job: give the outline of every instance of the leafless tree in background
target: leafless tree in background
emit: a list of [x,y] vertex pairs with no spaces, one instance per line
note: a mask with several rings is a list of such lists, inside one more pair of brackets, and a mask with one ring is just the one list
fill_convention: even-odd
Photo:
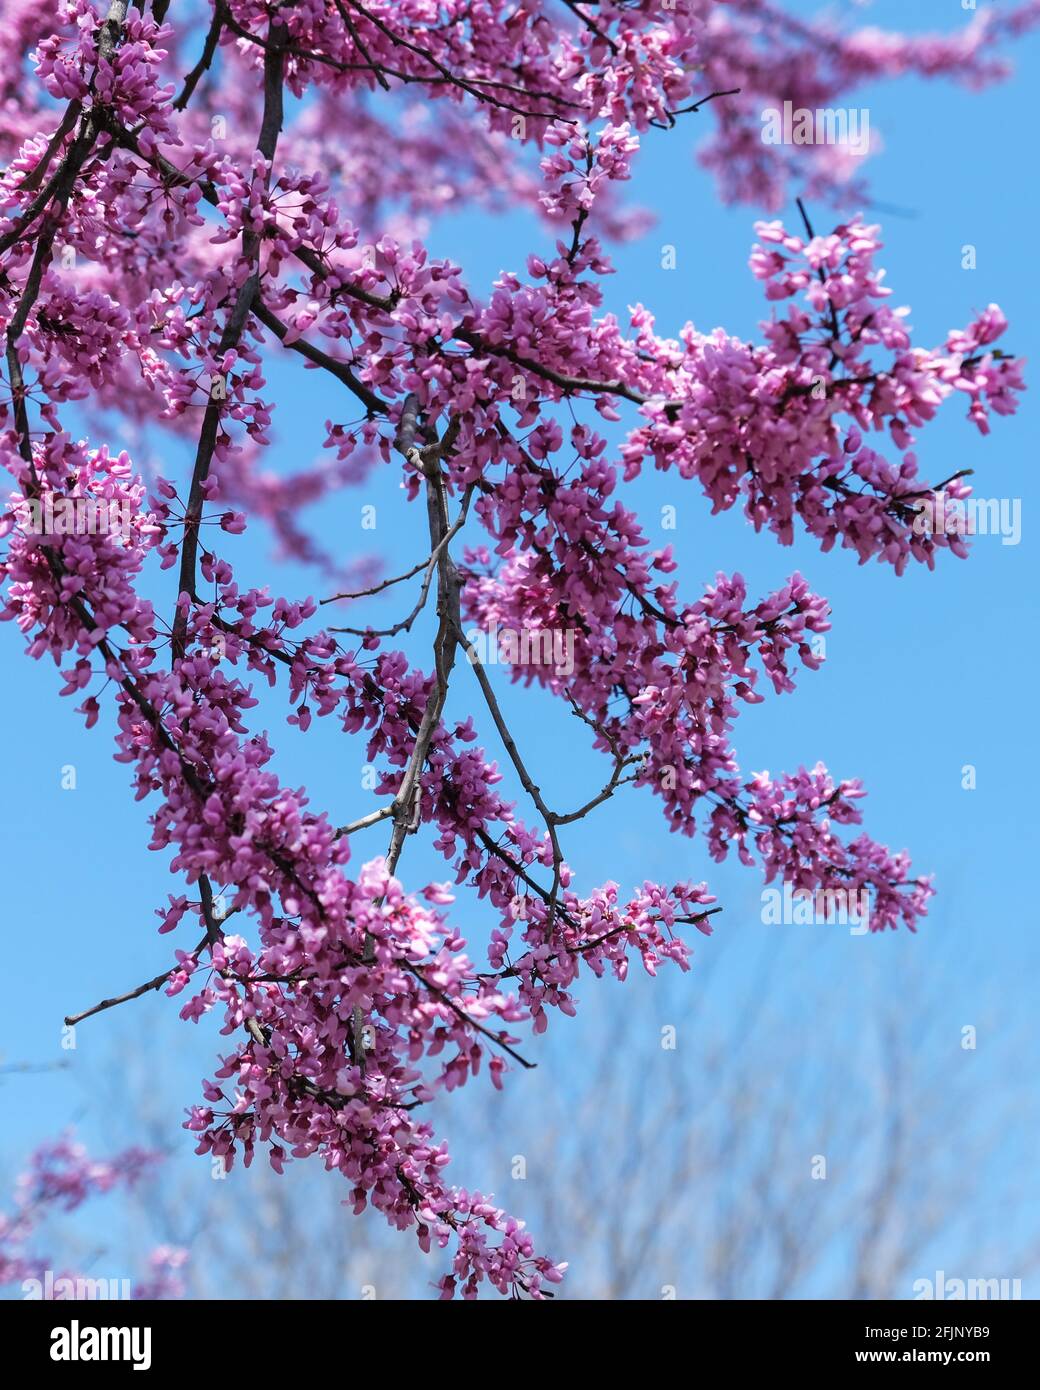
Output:
[[[488,1128],[478,1129],[445,1102],[441,1121],[461,1162],[572,1266],[559,1297],[607,1300],[634,1298],[911,1298],[915,1280],[942,1270],[950,1277],[1020,1278],[1026,1298],[1040,1249],[1032,1144],[1036,1116],[1029,1048],[999,1008],[975,1022],[978,1047],[966,1047],[962,1023],[945,1005],[941,983],[911,951],[876,960],[857,953],[853,971],[817,968],[819,947],[803,928],[768,929],[804,935],[768,941],[756,978],[736,1007],[703,954],[697,971],[649,993],[632,980],[587,1011],[568,1089],[539,1092],[535,1111],[522,1084],[494,1097]],[[443,1262],[397,1241],[378,1219],[351,1222],[335,1186],[302,1163],[278,1180],[260,1164],[212,1181],[205,1163],[178,1164],[136,1199],[132,1238],[189,1245],[188,1295],[200,1298],[426,1298]],[[140,1057],[140,1076],[123,1066],[116,1084],[138,1098],[136,1140],[169,1146],[167,1094],[149,1088],[155,1059]]]

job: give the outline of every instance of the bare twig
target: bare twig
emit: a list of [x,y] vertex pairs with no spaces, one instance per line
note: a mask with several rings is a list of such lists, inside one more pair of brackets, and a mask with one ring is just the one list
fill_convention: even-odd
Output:
[[181,92],[172,104],[175,110],[183,111],[187,106],[199,81],[212,64],[228,14],[225,0],[216,0],[211,23],[200,59],[185,79],[184,85]]
[[418,599],[408,616],[389,628],[383,629],[340,627],[331,627],[328,631],[364,637],[374,636],[393,637],[404,631],[409,631],[426,603],[431,585],[433,575],[441,554],[465,523],[474,488],[472,484],[465,492],[459,516],[454,523],[437,544],[426,562],[426,572]]
[[[66,1016],[64,1020],[66,1025],[73,1026],[92,1016],[142,996],[151,991],[158,991],[181,966],[177,964],[167,969],[150,980],[123,994],[102,1000],[93,1006],[77,1014]],[[195,959],[207,945],[210,940],[208,930],[191,954]]]

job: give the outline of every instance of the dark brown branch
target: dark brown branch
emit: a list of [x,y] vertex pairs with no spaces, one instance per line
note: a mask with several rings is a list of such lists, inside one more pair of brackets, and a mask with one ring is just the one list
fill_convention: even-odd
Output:
[[[184,655],[191,597],[194,593],[199,533],[204,499],[204,490],[217,440],[221,416],[221,402],[211,398],[207,405],[192,474],[181,551],[177,608],[172,627],[171,649],[174,663]],[[287,34],[284,24],[271,27],[271,41],[265,50],[264,73],[264,104],[257,149],[270,168],[283,120],[284,45]],[[240,288],[217,347],[218,359],[237,346],[259,288],[259,265],[260,237],[252,230],[243,230],[243,257],[253,268]]]
[[[74,1026],[86,1019],[99,1013],[140,997],[149,992],[159,990],[181,966],[177,964],[169,968],[152,979],[121,995],[102,1000],[95,1005],[77,1014],[66,1016],[64,1021],[67,1026]],[[209,942],[208,930],[191,955],[196,958]]]
[[685,107],[667,111],[665,121],[659,121],[652,118],[648,124],[659,129],[672,129],[676,124],[676,117],[685,114],[696,113],[706,104],[721,97],[740,94],[741,88],[715,91]]
[[49,142],[44,154],[34,168],[18,186],[18,193],[30,192],[38,186],[47,170],[54,155],[72,129],[79,117],[82,109],[80,101],[77,99],[70,102],[58,127]]
[[562,0],[563,4],[579,19],[587,29],[608,46],[611,52],[616,55],[621,52],[615,40],[598,26],[593,20],[584,14],[575,0]]
[[252,304],[252,313],[287,347],[328,372],[345,385],[365,406],[369,416],[387,414],[388,406],[353,373],[349,366],[300,338],[285,345],[284,341],[289,331],[287,325],[281,320],[265,305],[257,293]]
[[390,91],[390,85],[385,75],[373,61],[370,52],[361,37],[356,26],[347,11],[342,0],[335,0],[337,10],[354,43],[382,88],[386,91]]
[[212,19],[201,57],[196,65],[186,77],[182,91],[172,104],[175,110],[182,111],[186,108],[200,79],[210,67],[216,54],[228,13],[225,0],[216,0]]

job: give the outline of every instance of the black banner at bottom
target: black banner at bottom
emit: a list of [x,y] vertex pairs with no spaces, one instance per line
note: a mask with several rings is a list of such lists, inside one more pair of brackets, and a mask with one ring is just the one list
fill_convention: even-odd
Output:
[[[995,1301],[906,1303],[766,1302],[625,1302],[614,1305],[609,1331],[625,1336],[642,1329],[695,1336],[698,1355],[710,1354],[717,1369],[785,1371],[916,1366],[1015,1369],[1032,1358],[1038,1344],[1035,1302]],[[8,1356],[14,1354],[25,1369],[46,1368],[58,1376],[164,1373],[184,1366],[228,1365],[228,1356],[261,1369],[265,1379],[283,1369],[299,1374],[301,1356],[328,1357],[340,1320],[353,1378],[366,1352],[365,1322],[376,1317],[369,1346],[384,1361],[393,1331],[381,1317],[399,1318],[401,1305],[373,1301],[341,1308],[292,1304],[283,1318],[261,1303],[230,1299],[205,1304],[105,1302],[0,1302],[0,1324]],[[467,1337],[478,1336],[484,1326],[500,1348],[504,1319],[528,1336],[536,1324],[559,1333],[563,1324],[595,1326],[600,1305],[561,1299],[538,1310],[522,1310],[514,1303],[500,1302],[490,1324],[482,1321],[494,1304],[482,1301],[477,1312],[438,1303],[408,1303],[406,1337],[414,1339],[422,1321],[456,1327],[455,1318],[464,1319]],[[308,1326],[314,1329],[315,1345],[308,1345]]]

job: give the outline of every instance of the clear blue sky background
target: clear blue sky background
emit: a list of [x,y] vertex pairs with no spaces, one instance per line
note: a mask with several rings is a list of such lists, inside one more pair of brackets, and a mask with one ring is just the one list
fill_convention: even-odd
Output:
[[[781,771],[823,759],[835,774],[864,777],[866,828],[936,875],[939,897],[917,937],[851,938],[838,928],[765,927],[759,921],[761,883],[752,871],[711,864],[700,842],[671,837],[649,796],[624,796],[567,832],[566,852],[583,885],[706,876],[725,907],[712,940],[698,939],[693,974],[649,986],[584,983],[582,999],[600,992],[629,1028],[689,1023],[691,1047],[704,1009],[737,1012],[770,954],[775,999],[811,1047],[842,1050],[840,1024],[820,1028],[802,1009],[808,967],[851,1028],[869,1006],[868,986],[915,1010],[914,979],[927,978],[941,993],[940,1030],[958,1066],[960,1027],[985,1022],[972,1064],[980,1103],[1010,1083],[992,1043],[1013,1037],[1022,1075],[1037,1074],[1035,1012],[1040,951],[1032,909],[1037,827],[1036,657],[1037,395],[1034,385],[1021,412],[981,439],[955,400],[921,436],[923,472],[937,479],[969,466],[980,495],[1022,499],[1023,535],[1017,548],[980,537],[967,563],[944,556],[935,573],[857,566],[850,552],[824,554],[801,538],[787,551],[733,513],[712,519],[696,485],[656,474],[632,489],[653,541],[663,503],[678,508],[678,529],[659,538],[676,544],[684,595],[692,596],[721,569],[743,571],[753,595],[767,592],[798,567],[834,606],[826,667],[803,675],[796,693],[745,711],[734,734],[743,769]],[[5,1064],[71,1062],[67,1072],[2,1079],[1,1170],[11,1175],[27,1150],[74,1118],[94,1148],[108,1147],[109,1113],[98,1101],[122,1055],[152,1069],[170,1118],[169,1146],[186,1156],[191,1146],[176,1126],[220,1044],[215,1027],[180,1024],[174,1004],[154,995],[82,1025],[74,1054],[60,1051],[62,1015],[138,983],[163,967],[170,943],[155,936],[153,909],[182,886],[147,849],[146,808],[132,803],[104,727],[86,734],[50,667],[25,660],[15,628],[0,629],[5,668],[0,710],[8,734],[2,807],[4,1001],[0,1045]],[[894,302],[911,305],[915,341],[929,347],[992,300],[1011,318],[1008,348],[1036,360],[1040,319],[1036,265],[1036,156],[1032,98],[1040,81],[1040,45],[1033,39],[1015,49],[1016,77],[980,94],[912,79],[853,95],[884,135],[884,152],[868,166],[875,199],[911,215],[880,214]],[[660,331],[677,332],[685,320],[751,337],[767,307],[746,266],[756,209],[719,207],[711,182],[692,159],[704,116],[646,138],[630,195],[656,213],[656,227],[615,254],[619,273],[606,287],[612,309],[640,300],[656,310]],[[421,515],[402,500],[393,470],[325,506],[316,524],[340,554],[379,548],[393,574],[423,555]],[[586,755],[572,720],[549,703],[505,687],[507,713],[553,805],[577,805],[602,784],[602,761]],[[335,818],[346,819],[376,804],[359,786],[364,747],[323,728],[302,737],[272,713],[267,720],[282,744],[277,767],[290,785],[306,784]],[[301,468],[318,454],[325,418],[347,418],[323,381],[293,365],[272,372],[278,402],[270,467]],[[432,248],[462,262],[474,287],[488,287],[501,269],[521,269],[532,244],[531,220],[461,215],[439,223]],[[555,1019],[535,1074],[510,1078],[531,1097],[524,1125],[538,1126],[538,1086],[582,1087],[584,1059],[605,1016],[599,1007],[587,1022]],[[967,17],[956,2],[856,5],[863,22],[909,28],[958,26]],[[241,581],[275,583],[264,535],[227,544]],[[411,842],[401,866],[410,887],[451,874],[428,848]],[[1030,1134],[1010,1128],[999,1159],[1031,1179]],[[522,1133],[503,1136],[500,1170],[459,1174],[506,1193],[508,1156],[523,1144]],[[290,568],[282,592],[324,594],[324,582]],[[475,944],[485,936],[478,905],[464,896],[458,903]],[[713,955],[727,966],[708,999],[697,971]],[[477,703],[465,668],[453,694],[455,711]],[[815,933],[815,949],[788,949],[782,933]],[[384,850],[382,826],[357,847],[363,858]],[[1022,1216],[993,1213],[998,1245]],[[397,617],[400,601],[371,605],[372,622]],[[378,505],[377,531],[360,530],[360,507]],[[77,790],[61,790],[61,767],[76,765]],[[963,244],[977,246],[977,270],[961,269]],[[487,1094],[476,1088],[451,1103],[481,1107]],[[677,269],[661,270],[660,248],[677,247]],[[977,790],[962,790],[961,768],[976,766]],[[987,1181],[980,1173],[977,1199],[984,1212]],[[482,741],[500,756],[485,718]],[[826,209],[814,208],[817,230],[828,224]]]

